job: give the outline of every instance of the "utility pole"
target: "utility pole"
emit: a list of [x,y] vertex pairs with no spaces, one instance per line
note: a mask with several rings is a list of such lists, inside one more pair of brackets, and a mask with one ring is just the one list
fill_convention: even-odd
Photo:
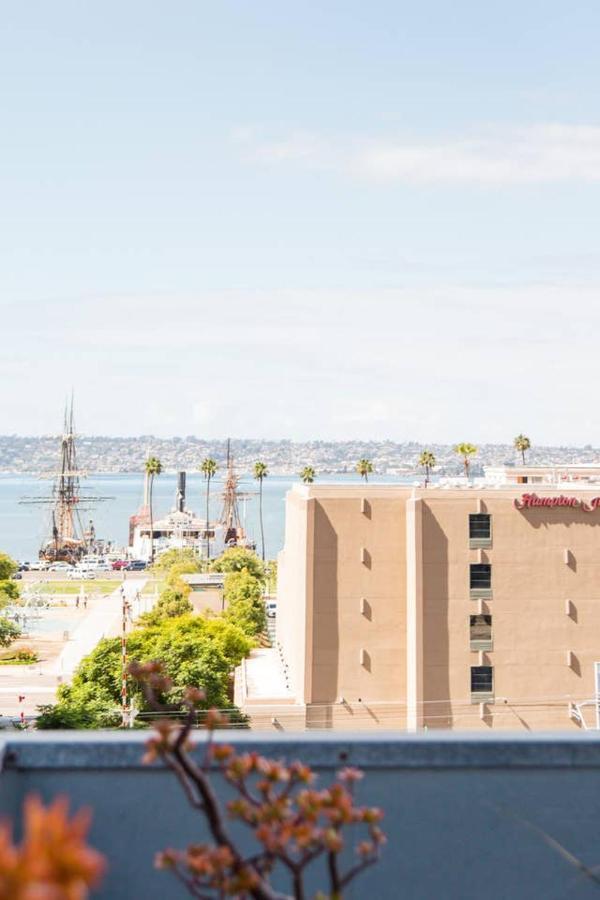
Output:
[[121,728],[131,727],[131,711],[128,704],[127,687],[127,647],[126,642],[127,620],[130,610],[130,605],[123,586],[121,586],[120,590],[122,601],[122,632],[121,639],[122,661],[121,697],[122,717]]

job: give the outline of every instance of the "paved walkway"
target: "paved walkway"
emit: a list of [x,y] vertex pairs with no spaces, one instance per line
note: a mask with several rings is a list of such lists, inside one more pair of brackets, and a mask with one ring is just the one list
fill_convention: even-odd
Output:
[[[28,666],[0,666],[0,720],[5,719],[3,723],[19,717],[22,711],[26,716],[36,715],[38,705],[54,703],[58,684],[69,681],[82,658],[92,651],[102,637],[114,637],[121,634],[122,620],[122,599],[120,589],[122,584],[126,595],[132,604],[131,621],[135,621],[140,614],[151,609],[156,598],[154,594],[140,595],[147,579],[131,579],[118,584],[112,594],[94,600],[92,607],[70,633],[68,641],[58,654],[50,653],[50,659]],[[135,599],[139,591],[140,599]],[[129,622],[128,631],[132,628]]]
[[284,673],[277,650],[273,648],[261,648],[252,650],[249,658],[245,659],[245,671],[247,699],[252,702],[257,702],[268,699],[276,699],[280,701],[290,701],[294,697],[286,686]]
[[91,610],[88,616],[77,626],[61,653],[48,670],[49,673],[65,680],[70,679],[79,663],[97,644],[104,637],[113,637],[121,634],[122,622],[122,596],[121,589],[123,589],[126,597],[132,604],[132,617],[134,621],[143,610],[144,599],[153,600],[153,595],[148,595],[139,602],[135,601],[136,594],[142,591],[146,580],[136,579],[122,582],[114,592],[107,596]]

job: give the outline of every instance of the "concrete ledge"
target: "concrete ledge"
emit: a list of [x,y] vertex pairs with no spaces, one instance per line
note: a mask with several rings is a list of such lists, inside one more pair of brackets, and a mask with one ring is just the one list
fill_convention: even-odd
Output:
[[[273,758],[301,759],[315,768],[321,785],[329,782],[340,765],[355,764],[367,770],[367,777],[357,785],[358,802],[382,807],[388,843],[381,861],[344,893],[345,900],[382,900],[447,898],[465,900],[529,900],[533,898],[597,899],[598,885],[583,874],[582,865],[595,872],[600,863],[597,835],[600,830],[600,737],[596,733],[479,735],[454,733],[341,735],[335,732],[295,734],[219,732],[219,739],[231,741],[241,751],[256,750]],[[40,733],[28,735],[4,733],[1,748],[4,764],[0,779],[0,815],[13,818],[18,826],[24,797],[34,791],[47,800],[66,793],[74,810],[86,805],[94,811],[90,842],[108,856],[109,867],[97,900],[183,900],[190,895],[167,874],[153,869],[154,854],[163,847],[183,847],[209,839],[203,818],[190,808],[172,773],[159,766],[141,767],[145,732]],[[317,866],[307,886],[307,897],[326,887],[326,880]],[[233,824],[242,846],[250,854],[256,848],[250,832]],[[214,785],[220,799],[225,803],[233,794],[220,775],[215,775]],[[290,894],[288,875],[280,871],[275,884],[277,890]],[[198,744],[206,740],[206,733],[198,732]]]
[[[496,735],[426,734],[412,735],[389,733],[350,735],[328,732],[309,732],[301,735],[224,731],[218,734],[218,741],[231,743],[241,752],[256,751],[266,756],[291,760],[299,758],[317,768],[332,769],[347,763],[369,769],[555,769],[600,768],[600,734],[590,733],[557,735],[553,734],[529,736],[522,733]],[[78,769],[98,770],[147,769],[141,762],[148,733],[98,732],[41,732],[7,737],[0,744],[3,771]],[[202,747],[206,739],[205,731],[194,734],[198,746]]]

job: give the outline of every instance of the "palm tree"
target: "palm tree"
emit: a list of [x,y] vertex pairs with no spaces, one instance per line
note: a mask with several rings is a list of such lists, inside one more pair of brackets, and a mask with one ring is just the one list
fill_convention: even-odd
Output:
[[436,466],[436,459],[434,453],[428,450],[424,450],[420,455],[418,462],[418,465],[424,468],[425,472],[425,486],[429,485],[431,470]]
[[205,532],[207,544],[207,560],[210,564],[210,531],[209,514],[210,492],[210,482],[216,473],[218,467],[216,461],[209,456],[202,461],[199,471],[204,475],[207,484],[206,493],[206,528]]
[[268,476],[268,470],[267,466],[264,462],[258,461],[254,465],[254,478],[259,481],[259,511],[261,535],[262,561],[266,560],[265,559],[264,524],[263,523],[263,479]]
[[157,457],[151,456],[145,461],[145,470],[149,483],[148,495],[149,499],[150,527],[150,563],[154,563],[154,545],[153,522],[153,486],[154,478],[162,473],[163,469],[161,461]]
[[521,452],[523,465],[526,463],[525,456],[525,452],[531,448],[531,442],[529,438],[523,434],[519,434],[514,440],[514,445],[517,451]]
[[368,475],[372,473],[374,469],[373,465],[371,461],[365,458],[361,458],[356,465],[356,470],[359,475],[364,478],[365,482],[368,482]]
[[304,484],[309,484],[313,483],[316,477],[315,469],[311,466],[305,466],[300,473],[300,477]]
[[469,478],[470,464],[470,457],[475,455],[478,451],[477,447],[470,443],[464,442],[454,446],[454,452],[462,457],[465,470],[466,477]]

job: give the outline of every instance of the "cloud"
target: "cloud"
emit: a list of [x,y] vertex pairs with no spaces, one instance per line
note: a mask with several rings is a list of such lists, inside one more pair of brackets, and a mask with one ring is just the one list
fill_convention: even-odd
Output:
[[238,141],[250,158],[263,164],[276,165],[290,164],[335,172],[358,178],[385,183],[394,182],[410,184],[453,183],[489,185],[538,184],[574,181],[593,183],[600,182],[600,125],[571,125],[555,123],[520,127],[488,129],[478,134],[423,140],[395,138],[386,139],[365,137],[329,138],[313,133],[295,132],[277,139],[263,138],[248,130]]

